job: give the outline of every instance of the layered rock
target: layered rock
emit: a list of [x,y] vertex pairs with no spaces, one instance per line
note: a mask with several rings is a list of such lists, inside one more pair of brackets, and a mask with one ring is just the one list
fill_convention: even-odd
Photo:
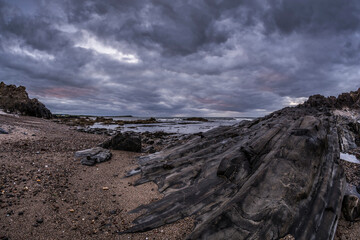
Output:
[[17,113],[24,115],[37,117],[48,118],[52,117],[50,110],[45,107],[45,105],[38,101],[36,98],[32,99],[29,98],[25,87],[21,86],[17,87],[14,85],[6,85],[3,81],[0,84],[0,108],[8,112]]
[[75,158],[79,160],[81,164],[89,166],[92,166],[98,163],[104,162],[110,160],[110,159],[112,155],[110,151],[110,150],[105,149],[100,147],[95,147],[93,148],[75,152]]
[[[158,153],[139,158],[139,162],[142,175],[136,184],[152,181],[158,185],[160,192],[164,193],[164,198],[156,202],[137,208],[133,212],[145,211],[145,213],[135,220],[134,226],[127,232],[146,231],[188,216],[195,216],[197,224],[189,239],[276,239],[291,235],[298,239],[333,239],[340,213],[346,184],[343,169],[339,164],[340,148],[344,148],[343,139],[349,139],[350,145],[355,141],[359,128],[345,118],[335,114],[334,110],[359,109],[360,89],[358,91],[327,98],[318,95],[310,97],[308,101],[298,107],[286,108],[250,122],[244,121],[235,126],[217,128],[204,133],[200,136],[194,136],[185,144],[175,146]],[[349,204],[358,206],[356,200],[350,198]],[[349,214],[354,217],[354,210],[350,207]]]

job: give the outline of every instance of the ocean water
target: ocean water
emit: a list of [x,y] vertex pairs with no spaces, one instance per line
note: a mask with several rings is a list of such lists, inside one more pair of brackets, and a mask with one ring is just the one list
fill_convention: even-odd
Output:
[[[196,133],[201,132],[205,132],[216,127],[221,126],[228,126],[232,125],[237,124],[244,120],[253,120],[254,118],[239,117],[233,118],[228,118],[212,117],[206,118],[209,122],[192,121],[184,120],[187,118],[171,117],[155,118],[159,123],[145,124],[127,124],[122,126],[115,124],[105,125],[101,123],[95,123],[91,128],[98,128],[117,129],[123,132],[129,131],[140,132],[147,132],[145,131],[154,132],[161,131],[169,133],[188,134]],[[113,117],[114,120],[123,120],[127,121],[144,120],[149,118],[129,117]]]

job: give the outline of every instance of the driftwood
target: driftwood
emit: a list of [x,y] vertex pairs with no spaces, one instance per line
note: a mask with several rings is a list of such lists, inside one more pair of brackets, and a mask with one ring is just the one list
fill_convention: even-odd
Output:
[[340,214],[342,200],[346,184],[343,171],[339,164],[340,149],[343,136],[339,136],[339,116],[334,116],[334,110],[346,107],[354,108],[359,105],[360,90],[348,94],[351,98],[325,98],[319,95],[311,97],[305,104],[292,108],[286,108],[254,121],[244,121],[235,126],[217,128],[193,137],[185,144],[172,147],[161,152],[143,157],[139,159],[142,175],[136,184],[152,181],[158,185],[160,192],[164,193],[164,198],[148,205],[137,208],[133,212],[145,211],[146,212],[134,221],[134,226],[126,232],[146,231],[188,216],[195,216],[197,224],[189,239],[277,239],[291,233],[296,239],[331,239],[334,235]]

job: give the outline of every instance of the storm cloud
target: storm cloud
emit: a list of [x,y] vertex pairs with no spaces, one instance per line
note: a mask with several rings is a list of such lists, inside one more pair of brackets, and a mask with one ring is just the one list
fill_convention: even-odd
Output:
[[55,113],[152,116],[261,116],[275,110],[302,102],[308,96],[319,93],[327,96],[358,89],[360,85],[359,75],[360,51],[360,1],[322,0],[317,1],[307,0],[282,1],[268,0],[244,0],[224,1],[216,0],[182,1],[154,0],[150,1],[84,0],[51,1],[31,0],[0,0],[0,80],[6,83],[26,86],[31,97],[36,97]]

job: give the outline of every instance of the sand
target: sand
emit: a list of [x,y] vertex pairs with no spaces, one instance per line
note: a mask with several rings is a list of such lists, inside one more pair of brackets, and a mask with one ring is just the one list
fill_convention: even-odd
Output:
[[121,235],[120,232],[128,229],[137,215],[127,213],[141,204],[146,204],[161,198],[156,185],[152,183],[148,183],[135,187],[131,185],[139,176],[123,178],[125,172],[137,167],[135,158],[141,154],[122,151],[112,151],[113,155],[112,160],[91,167],[82,165],[74,159],[74,152],[93,147],[104,141],[108,137],[78,132],[69,128],[68,126],[37,118],[0,114],[0,126],[11,134],[0,134],[0,239],[167,239],[183,239],[192,231],[194,223],[193,219],[188,218],[166,226],[143,233]]

